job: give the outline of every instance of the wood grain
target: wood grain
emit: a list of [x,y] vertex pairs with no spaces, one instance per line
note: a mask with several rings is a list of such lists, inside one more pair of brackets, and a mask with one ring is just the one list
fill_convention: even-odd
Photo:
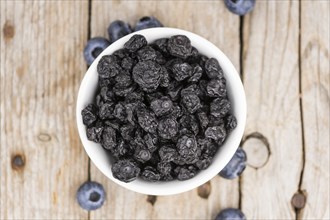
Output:
[[[220,49],[224,51],[239,70],[239,17],[234,15],[227,11],[222,1],[195,1],[193,2],[181,1],[113,1],[109,2],[101,1],[92,1],[91,32],[92,36],[107,36],[107,28],[110,22],[119,19],[130,22],[133,25],[141,17],[147,15],[154,15],[166,26],[179,28],[194,32],[206,38],[217,45]],[[203,219],[213,219],[222,208],[229,207],[238,207],[239,197],[238,180],[229,181],[216,176],[211,182],[211,192],[207,200],[198,196],[197,189],[179,195],[171,196],[165,196],[159,197],[153,206],[147,202],[147,196],[129,191],[113,183],[104,176],[92,165],[91,172],[91,178],[102,183],[105,187],[109,195],[105,206],[101,209],[91,213],[91,219]]]
[[[80,219],[87,218],[88,213],[80,208],[75,200],[75,194],[77,189],[87,178],[88,159],[80,143],[75,122],[75,106],[77,90],[86,67],[81,52],[87,37],[87,29],[88,7],[87,1],[0,1],[1,47],[1,59],[0,63],[1,71],[1,206],[0,219]],[[12,163],[11,158],[16,158]]]
[[330,26],[329,19],[330,5],[330,1],[301,1],[301,78],[302,102],[302,107],[304,128],[305,150],[305,164],[302,181],[301,189],[306,191],[307,195],[307,203],[305,207],[301,212],[299,216],[303,219],[330,219],[329,207],[330,193],[329,187],[330,185],[329,176],[329,157],[330,149],[329,136],[330,132],[329,127],[330,98],[329,94],[330,80],[329,54],[330,48],[329,44],[330,40],[329,30]]
[[[299,32],[299,1],[258,1],[252,13],[244,17],[243,75],[248,107],[247,122],[245,131],[246,135],[256,132],[262,134],[269,144],[270,154],[268,162],[259,169],[249,165],[242,175],[242,209],[248,219],[295,219],[295,212],[291,207],[291,198],[298,188],[300,174],[302,167],[302,139],[299,98],[299,58],[298,54]],[[260,165],[266,158],[254,158],[255,154],[248,154],[248,164],[259,164],[256,159],[260,159]]]

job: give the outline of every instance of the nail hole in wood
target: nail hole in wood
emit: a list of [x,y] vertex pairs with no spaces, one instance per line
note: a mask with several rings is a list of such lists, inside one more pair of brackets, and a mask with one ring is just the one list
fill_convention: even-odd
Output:
[[291,203],[293,207],[294,208],[300,210],[298,209],[303,209],[305,206],[307,197],[306,199],[306,193],[302,192],[298,192],[294,194],[291,200]]
[[51,141],[51,136],[49,134],[45,133],[41,133],[37,136],[38,140],[39,140],[43,142],[47,142]]
[[3,28],[3,34],[5,39],[9,39],[13,38],[15,33],[15,29],[14,29],[13,25],[11,25],[9,21],[6,21]]
[[15,154],[17,155],[12,156],[11,161],[11,165],[14,170],[19,170],[23,169],[23,168],[25,165],[25,156],[20,154]]
[[260,133],[256,132],[255,132],[246,136],[242,143],[242,146],[245,151],[247,155],[247,165],[256,169],[259,169],[265,166],[269,160],[271,154],[269,142],[268,142],[267,138]]
[[204,199],[208,199],[209,196],[211,192],[211,184],[209,180],[208,182],[207,182],[204,184],[198,187],[197,191],[198,195],[199,196]]
[[147,202],[148,202],[152,205],[154,205],[157,200],[157,196],[152,195],[148,195],[147,198]]

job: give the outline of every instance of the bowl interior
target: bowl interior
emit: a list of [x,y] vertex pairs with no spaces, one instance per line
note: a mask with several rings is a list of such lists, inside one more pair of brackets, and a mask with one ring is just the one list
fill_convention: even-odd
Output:
[[[244,131],[246,116],[246,103],[244,90],[239,76],[235,68],[229,59],[214,45],[205,39],[197,35],[187,31],[171,28],[152,28],[135,32],[120,39],[115,42],[102,52],[89,68],[83,79],[79,90],[76,109],[77,124],[80,138],[85,149],[89,157],[100,171],[110,179],[120,185],[130,190],[145,194],[154,195],[169,195],[184,192],[195,188],[211,179],[221,171],[233,156],[241,140]],[[101,57],[105,55],[111,54],[117,50],[123,48],[124,43],[134,34],[139,34],[144,35],[149,44],[159,38],[170,37],[174,35],[185,35],[190,39],[193,46],[197,48],[200,53],[210,57],[216,58],[220,64],[224,72],[227,83],[228,96],[232,106],[232,113],[237,119],[237,126],[230,134],[223,145],[218,151],[209,167],[205,170],[199,172],[194,178],[184,181],[176,181],[151,183],[138,179],[129,183],[125,183],[118,180],[113,177],[111,170],[112,159],[107,154],[105,150],[100,145],[88,140],[86,136],[86,128],[82,121],[81,112],[84,107],[93,102],[98,82],[97,65]]]

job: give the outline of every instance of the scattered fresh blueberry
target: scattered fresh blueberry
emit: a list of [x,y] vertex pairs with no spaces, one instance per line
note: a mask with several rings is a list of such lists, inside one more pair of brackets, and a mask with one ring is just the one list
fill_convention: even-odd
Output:
[[252,10],[254,8],[255,4],[255,0],[224,0],[226,7],[233,13],[241,16],[246,14]]
[[84,57],[87,64],[87,65],[91,65],[92,63],[101,52],[110,45],[110,43],[107,39],[100,37],[97,37],[90,39],[87,43],[84,49]]
[[225,167],[219,174],[222,177],[228,179],[233,179],[239,176],[243,172],[246,167],[246,165],[247,157],[245,152],[242,148],[238,148],[232,159],[230,161]]
[[104,189],[102,185],[96,182],[91,181],[87,181],[80,186],[77,192],[76,197],[79,204],[82,208],[89,211],[98,209],[102,206],[105,200],[106,194]]
[[246,220],[246,218],[244,214],[241,210],[233,208],[228,208],[223,210],[216,216],[215,220]]
[[108,33],[111,44],[112,43],[121,38],[131,33],[132,33],[132,29],[130,25],[121,20],[114,20],[116,21],[111,22],[107,30],[108,30]]
[[159,27],[163,27],[163,24],[156,18],[152,16],[145,16],[141,18],[140,18],[136,24],[135,29],[135,31],[138,31],[143,29]]

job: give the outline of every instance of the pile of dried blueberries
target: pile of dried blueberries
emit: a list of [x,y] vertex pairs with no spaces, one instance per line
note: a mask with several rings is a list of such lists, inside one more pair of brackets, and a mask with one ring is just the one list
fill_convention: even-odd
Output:
[[99,88],[94,102],[86,106],[82,111],[82,118],[85,125],[88,139],[100,144],[114,159],[112,166],[113,177],[125,182],[129,182],[139,178],[148,181],[155,181],[186,180],[195,176],[199,171],[207,168],[211,163],[214,156],[225,140],[228,135],[237,125],[236,119],[231,113],[231,104],[227,97],[226,81],[223,71],[218,62],[215,58],[209,58],[199,53],[186,36],[180,35],[159,39],[148,45],[147,41],[143,35],[134,35],[125,43],[124,48],[116,51],[112,54],[103,56],[97,66]]

